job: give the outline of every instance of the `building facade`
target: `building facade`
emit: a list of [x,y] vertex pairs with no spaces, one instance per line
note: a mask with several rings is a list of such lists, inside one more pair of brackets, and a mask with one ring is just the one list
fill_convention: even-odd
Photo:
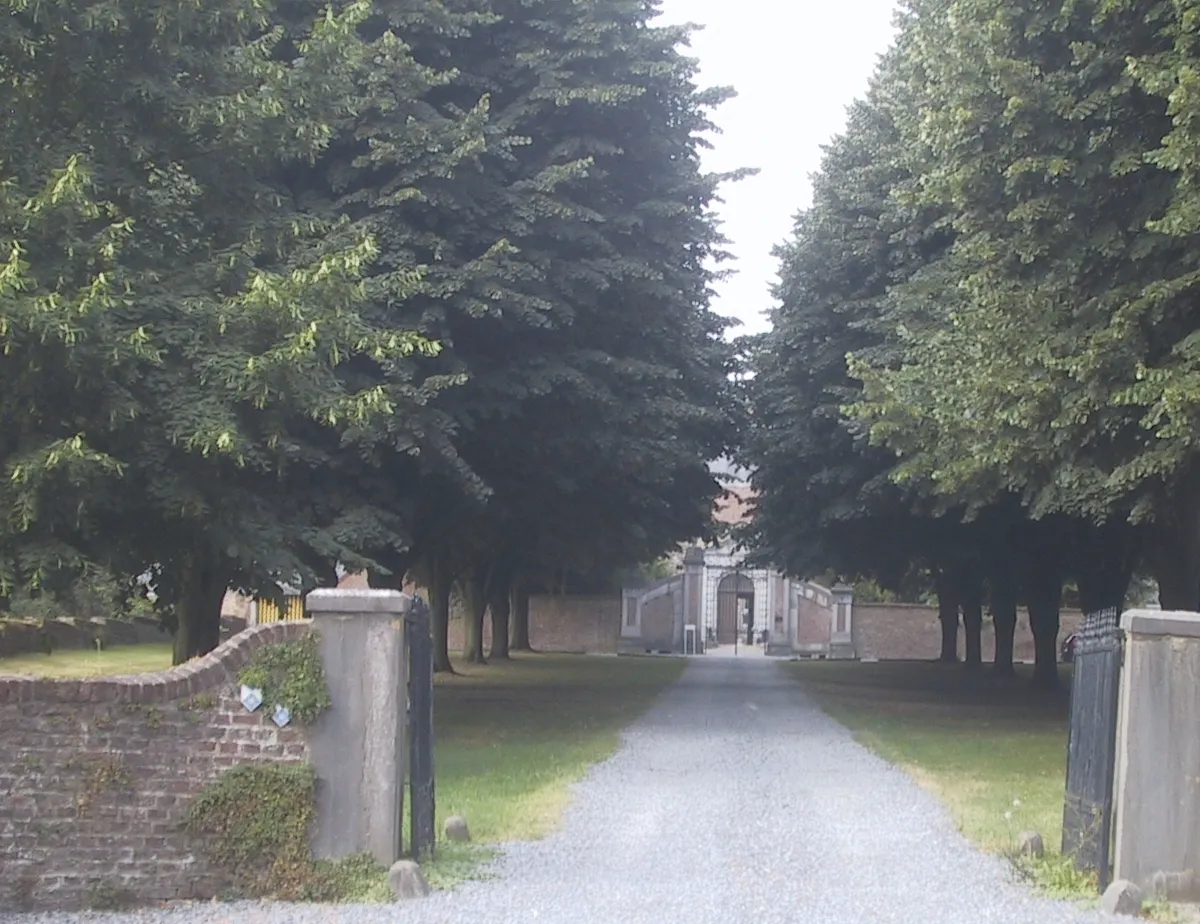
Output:
[[728,645],[764,645],[768,655],[787,657],[855,658],[853,638],[853,600],[850,588],[840,585],[828,589],[811,582],[794,580],[768,569],[746,566],[744,552],[728,541],[710,547],[692,546],[683,552],[681,573],[646,587],[626,588],[622,595],[622,619],[619,650],[630,652],[703,654]]

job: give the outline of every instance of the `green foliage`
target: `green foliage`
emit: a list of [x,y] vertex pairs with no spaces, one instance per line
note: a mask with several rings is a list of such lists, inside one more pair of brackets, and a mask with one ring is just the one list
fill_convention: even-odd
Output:
[[[229,0],[200,14],[168,3],[151,3],[111,16],[72,4],[13,5],[0,28],[4,72],[0,214],[1,289],[0,344],[6,355],[1,384],[0,587],[43,584],[51,572],[102,561],[124,576],[153,572],[156,593],[188,631],[202,608],[214,619],[214,585],[258,585],[310,571],[313,554],[350,557],[341,517],[362,506],[352,492],[326,496],[311,479],[347,430],[394,418],[386,377],[350,381],[338,370],[351,362],[385,369],[434,346],[409,327],[371,325],[358,308],[365,296],[361,276],[377,251],[368,235],[336,237],[340,217],[305,214],[288,190],[286,171],[312,162],[353,114],[353,86],[373,66],[370,46],[358,35],[369,5],[266,4]],[[211,636],[181,644],[182,657],[211,646]]]
[[1080,870],[1072,858],[1055,853],[1039,858],[1014,855],[1010,858],[1017,870],[1028,880],[1051,897],[1066,900],[1085,900],[1094,901],[1098,891],[1098,880],[1094,871]]
[[613,583],[616,589],[627,586],[645,586],[673,576],[679,573],[679,567],[669,558],[664,556],[647,563],[642,563],[633,568],[623,569],[616,574]]
[[310,725],[332,704],[320,658],[316,634],[310,634],[302,639],[264,647],[255,651],[249,663],[239,674],[239,683],[262,690],[264,706],[270,709],[277,705],[284,705],[296,721]]
[[283,899],[300,897],[313,866],[307,833],[315,815],[315,775],[309,766],[263,765],[244,765],[231,768],[199,795],[189,809],[185,829],[204,838],[203,846],[213,860],[255,895],[269,895]]
[[[724,449],[731,435],[724,380],[728,364],[719,340],[724,324],[706,307],[707,259],[719,257],[721,243],[711,211],[720,177],[704,175],[695,167],[696,135],[710,128],[706,110],[726,96],[694,87],[695,65],[676,50],[686,32],[650,23],[648,4],[621,2],[575,5],[496,3],[497,20],[473,30],[448,55],[463,68],[452,89],[502,83],[515,91],[493,101],[493,121],[521,145],[513,160],[484,157],[479,183],[514,206],[488,215],[492,237],[516,246],[505,258],[509,310],[481,315],[472,292],[446,306],[447,358],[482,372],[442,397],[454,418],[472,422],[456,446],[490,491],[477,546],[494,547],[499,535],[544,569],[616,567],[655,557],[673,541],[703,532],[716,486],[704,463]],[[458,249],[479,250],[478,225],[459,221],[445,227]],[[524,217],[530,207],[539,218],[535,224]]]
[[831,145],[814,186],[813,207],[798,218],[794,237],[782,250],[776,330],[755,346],[747,461],[755,469],[762,517],[749,537],[763,554],[798,572],[822,566],[863,576],[895,575],[905,552],[928,549],[923,525],[912,513],[986,522],[968,544],[956,528],[934,537],[935,550],[975,545],[975,558],[1009,557],[1032,535],[1043,553],[997,566],[1010,585],[1038,583],[1029,573],[1049,551],[1053,569],[1077,573],[1084,604],[1121,605],[1129,573],[1142,564],[1156,577],[1164,606],[1200,606],[1200,461],[1193,436],[1200,419],[1198,325],[1193,307],[1200,278],[1200,156],[1191,79],[1199,54],[1188,4],[977,0],[910,0],[901,11],[899,36],[865,100],[852,109],[846,133]]
[[106,619],[126,619],[152,616],[155,610],[141,587],[132,582],[122,581],[103,569],[89,568],[80,573],[64,572],[49,572],[39,587],[22,586],[15,588],[8,596],[5,611],[7,615],[17,619],[41,621],[66,617],[87,620],[99,618]]
[[353,903],[387,903],[395,901],[394,894],[388,881],[388,871],[370,855],[364,853],[334,861],[321,860],[314,863],[312,878],[302,892],[302,898],[307,901],[333,901]]
[[202,847],[236,884],[238,890],[250,897],[297,901],[382,900],[387,874],[370,857],[356,856],[335,862],[313,860],[308,838],[315,814],[315,774],[310,766],[264,765],[237,765],[204,790],[189,808],[185,829],[202,838]]
[[1147,163],[1155,143],[1170,129],[1163,108],[1146,99],[1126,72],[1126,59],[1155,47],[1162,9],[1147,17],[1094,3],[1045,6],[952,3],[921,10],[910,30],[921,110],[934,114],[926,121],[910,118],[899,125],[909,161],[922,180],[912,200],[946,211],[956,232],[955,246],[921,277],[895,287],[889,308],[904,362],[878,371],[865,361],[857,365],[868,386],[861,412],[878,438],[906,455],[897,477],[917,480],[939,493],[988,497],[1007,490],[1020,492],[1035,513],[1058,511],[1098,518],[1129,508],[1153,481],[1150,467],[1129,481],[1120,460],[1147,448],[1138,434],[1144,412],[1120,397],[1137,373],[1138,357],[1166,347],[1171,327],[1150,323],[1148,289],[1183,255],[1179,244],[1147,230],[1146,222],[1166,204],[1172,182]]
[[704,531],[716,485],[705,465],[734,441],[723,321],[707,307],[715,263],[724,256],[713,205],[726,175],[703,174],[697,163],[711,112],[729,93],[697,86],[685,28],[658,25],[652,0],[457,2],[216,0],[202,11],[157,0],[115,14],[101,5],[12,3],[0,29],[0,351],[0,590],[41,587],[99,563],[121,577],[147,574],[182,661],[214,647],[219,600],[227,587],[269,593],[330,583],[337,564],[397,580],[416,565],[445,583],[534,584],[562,571],[592,575],[643,562]]
[[1035,517],[1063,513],[1094,521],[1153,521],[1150,544],[1182,546],[1196,568],[1193,493],[1193,447],[1176,439],[1172,423],[1190,415],[1188,398],[1169,384],[1185,367],[1195,325],[1191,306],[1196,251],[1186,215],[1190,166],[1180,158],[1189,129],[1162,77],[1180,64],[1181,10],[1163,2],[1140,8],[1098,2],[1051,4],[915,3],[907,28],[910,51],[905,72],[920,103],[899,126],[905,158],[921,185],[896,194],[899,203],[941,210],[956,233],[954,245],[916,278],[900,281],[889,293],[887,312],[896,362],[858,356],[850,368],[865,381],[864,399],[853,410],[878,442],[901,454],[894,479],[977,506],[1012,491]]

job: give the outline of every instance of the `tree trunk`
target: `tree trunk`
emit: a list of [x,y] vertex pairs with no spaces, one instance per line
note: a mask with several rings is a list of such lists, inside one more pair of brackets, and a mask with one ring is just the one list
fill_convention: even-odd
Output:
[[982,583],[977,573],[971,569],[962,574],[960,595],[965,641],[965,662],[968,669],[975,670],[982,668],[982,639],[983,605]]
[[959,620],[958,607],[958,599],[948,574],[939,568],[935,573],[935,588],[938,599],[939,620],[941,625],[941,649],[939,660],[946,663],[954,663],[958,661],[958,624]]
[[189,555],[181,566],[179,592],[175,605],[176,627],[173,643],[173,664],[181,664],[193,658],[202,656],[215,649],[220,643],[220,624],[221,608],[227,588],[228,578],[224,571],[211,563],[198,561],[196,557]]
[[483,627],[487,608],[486,588],[482,579],[472,576],[461,583],[461,588],[465,612],[463,659],[469,663],[485,664]]
[[1192,471],[1172,486],[1169,505],[1157,505],[1168,508],[1156,511],[1156,523],[1150,535],[1151,547],[1149,558],[1150,569],[1159,586],[1159,602],[1163,610],[1200,611],[1200,472]]
[[511,628],[512,636],[511,649],[518,651],[532,651],[529,620],[530,594],[525,584],[519,583],[512,589],[511,614]]
[[435,568],[431,568],[432,574],[429,581],[428,592],[430,596],[434,661],[434,671],[442,673],[454,673],[449,654],[448,642],[449,637],[450,595],[450,582]]
[[509,659],[511,592],[509,587],[498,587],[492,589],[490,596],[489,610],[491,615],[492,635],[489,656],[492,660],[500,659],[505,660]]
[[1153,566],[1153,573],[1159,587],[1159,602],[1163,610],[1180,610],[1193,612],[1200,611],[1200,575],[1195,567],[1176,561],[1165,561],[1156,556]]
[[1110,524],[1095,531],[1083,544],[1081,560],[1076,570],[1079,590],[1080,607],[1085,615],[1109,609],[1122,611],[1132,575],[1136,537],[1125,524]]
[[1163,610],[1200,611],[1200,543],[1194,529],[1176,528],[1158,531],[1150,562],[1151,570],[1159,588],[1159,602]]
[[1017,623],[1017,594],[1012,584],[999,583],[992,590],[991,610],[994,624],[995,642],[993,665],[994,672],[1001,675],[1011,675],[1015,674],[1014,657],[1015,631]]
[[1031,577],[1028,596],[1028,606],[1030,625],[1034,640],[1035,655],[1034,686],[1048,690],[1057,688],[1059,682],[1058,671],[1058,640],[1062,591],[1062,577],[1056,568],[1035,569]]
[[992,535],[992,541],[986,555],[987,582],[989,593],[989,606],[994,629],[993,673],[1002,676],[1015,676],[1014,661],[1015,632],[1018,620],[1017,614],[1020,591],[1020,553],[1029,537],[1028,532],[1022,530],[1023,520],[1019,526],[1010,520],[1003,521]]

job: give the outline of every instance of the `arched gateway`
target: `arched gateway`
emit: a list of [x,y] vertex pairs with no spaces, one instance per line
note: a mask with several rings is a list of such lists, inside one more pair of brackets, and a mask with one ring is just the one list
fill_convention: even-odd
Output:
[[755,642],[765,633],[768,655],[827,658],[855,657],[851,588],[839,584],[831,589],[806,581],[793,580],[769,569],[749,566],[733,538],[733,527],[753,516],[753,494],[749,484],[726,482],[726,490],[714,508],[714,521],[725,526],[721,541],[705,546],[693,545],[682,550],[677,574],[647,586],[624,588],[622,595],[622,617],[618,651],[700,653],[714,645],[729,646],[736,640],[745,643],[748,631]]
[[733,644],[736,638],[745,638],[747,628],[753,626],[755,609],[754,604],[755,599],[754,582],[748,575],[740,572],[733,572],[721,578],[717,587],[716,640],[718,644],[725,645]]
[[745,566],[741,553],[726,545],[713,548],[690,547],[684,554],[681,573],[644,587],[628,587],[623,590],[619,652],[701,653],[715,645],[744,644],[750,628],[755,642],[766,632],[768,656],[836,658],[855,657],[852,618],[853,609],[851,588],[839,585],[831,589],[810,582],[793,580],[770,570]]

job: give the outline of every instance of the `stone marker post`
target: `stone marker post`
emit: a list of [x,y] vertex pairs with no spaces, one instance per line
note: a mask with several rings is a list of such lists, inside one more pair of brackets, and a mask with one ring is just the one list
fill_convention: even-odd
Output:
[[831,658],[853,658],[855,653],[853,639],[852,615],[853,609],[853,588],[839,581],[831,590]]
[[683,625],[695,625],[695,639],[696,647],[694,653],[703,653],[705,649],[705,637],[704,614],[702,608],[704,564],[704,550],[697,547],[690,547],[685,551],[683,559],[684,572],[682,590],[683,612]]
[[1135,883],[1146,893],[1178,901],[1200,901],[1200,737],[1197,733],[1197,706],[1200,702],[1200,613],[1134,610],[1123,614],[1120,624],[1126,635],[1124,671],[1120,691],[1115,792],[1116,812],[1115,877]]
[[395,590],[376,589],[324,588],[310,592],[306,607],[313,619],[332,703],[310,732],[311,755],[317,778],[317,822],[312,842],[317,859],[337,859],[366,851],[387,868],[401,857],[406,699],[405,615],[412,603],[411,598]]

